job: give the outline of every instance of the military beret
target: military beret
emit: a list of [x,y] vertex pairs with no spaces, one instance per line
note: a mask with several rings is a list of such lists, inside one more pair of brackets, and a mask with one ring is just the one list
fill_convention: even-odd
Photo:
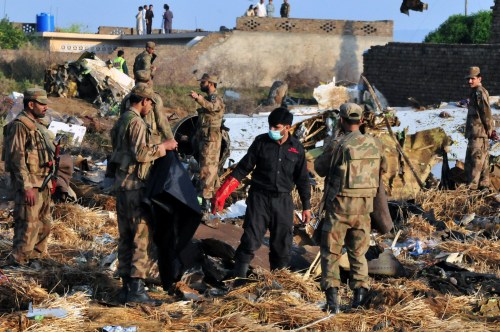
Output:
[[211,75],[207,73],[204,73],[200,79],[197,80],[200,81],[206,81],[217,84],[219,83],[219,80],[217,76],[215,75]]
[[465,76],[465,79],[474,78],[479,76],[480,74],[480,68],[476,66],[472,67],[471,68],[470,66],[468,75]]
[[354,103],[345,103],[340,106],[340,116],[347,119],[352,120],[357,120],[357,121],[361,120],[363,111],[361,107],[358,105]]
[[147,43],[146,41],[146,46],[147,48],[151,48],[154,49],[156,45],[154,42],[150,41],[148,41]]
[[41,104],[47,104],[51,102],[48,100],[46,91],[44,89],[36,88],[29,88],[31,89],[27,89],[24,93],[24,98],[25,100],[29,100],[36,101]]
[[150,99],[155,103],[155,93],[151,87],[148,84],[144,83],[137,83],[134,87],[131,92],[131,94],[145,98],[149,98]]

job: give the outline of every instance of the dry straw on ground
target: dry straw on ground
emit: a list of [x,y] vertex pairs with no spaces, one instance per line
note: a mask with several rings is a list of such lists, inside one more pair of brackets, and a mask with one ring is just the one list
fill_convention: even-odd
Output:
[[443,242],[438,245],[438,248],[446,252],[458,252],[462,253],[467,257],[474,261],[478,261],[483,262],[489,265],[493,268],[498,268],[500,265],[500,240],[490,240],[478,238],[469,242],[453,241],[449,241]]
[[95,249],[101,252],[101,254],[109,254],[115,249],[116,243],[105,244],[100,244],[96,241],[96,237],[103,236],[107,233],[111,238],[118,239],[118,231],[115,213],[106,211],[99,208],[89,208],[76,204],[59,204],[54,207],[53,214],[54,221],[52,227],[51,235],[53,240],[52,243],[62,247],[84,249]]
[[416,202],[426,211],[434,210],[435,215],[437,219],[447,222],[452,222],[472,213],[483,216],[490,216],[498,214],[498,206],[491,203],[491,198],[483,193],[470,191],[464,185],[454,190],[439,190],[433,189],[419,192],[416,198]]
[[[55,221],[49,251],[52,259],[44,261],[44,266],[40,271],[19,268],[5,271],[11,282],[0,285],[0,307],[12,308],[13,312],[4,314],[0,320],[0,328],[16,329],[19,325],[19,317],[23,317],[30,301],[37,307],[48,305],[62,306],[76,313],[67,319],[48,319],[41,322],[23,320],[24,328],[39,331],[94,331],[106,325],[138,326],[141,331],[276,331],[284,329],[298,331],[371,331],[375,330],[468,331],[474,330],[489,331],[498,330],[498,324],[484,321],[473,313],[480,300],[479,296],[448,296],[430,288],[425,279],[400,279],[384,278],[372,284],[373,295],[366,309],[332,316],[320,310],[324,296],[316,281],[304,280],[302,274],[285,271],[269,271],[257,269],[246,286],[230,290],[225,296],[213,298],[208,297],[202,302],[179,302],[165,294],[152,294],[168,301],[162,305],[155,308],[145,306],[112,308],[101,305],[98,300],[117,292],[119,284],[97,263],[116,247],[116,243],[105,245],[96,245],[96,237],[108,232],[115,240],[118,236],[116,222],[107,211],[70,204],[61,204],[54,208]],[[437,219],[444,219],[459,228],[453,221],[470,213],[495,214],[487,204],[487,198],[473,196],[459,190],[456,197],[450,193],[433,191],[425,192],[418,198],[424,209],[434,208]],[[476,239],[464,243],[451,241],[440,243],[438,249],[451,252],[463,252],[467,257],[488,265],[488,271],[499,265],[500,242]],[[428,238],[434,236],[436,229],[420,216],[412,216],[402,227],[404,237]],[[95,301],[91,301],[85,296],[65,295],[76,286],[86,286],[92,289]],[[12,243],[6,237],[0,240],[0,251],[2,255],[10,251]],[[341,287],[342,304],[347,305],[352,295],[345,285]],[[404,264],[415,264],[415,269],[421,268],[422,258],[412,258]],[[313,192],[315,206],[319,203],[322,191]],[[87,258],[87,263],[78,262],[78,258]]]
[[30,322],[29,326],[25,331],[49,332],[62,331],[73,331],[82,330],[85,322],[85,314],[89,304],[89,299],[87,295],[83,293],[75,293],[75,294],[62,297],[52,297],[40,303],[39,308],[53,309],[58,308],[65,310],[68,314],[63,318],[43,318],[43,320],[39,322],[35,321]]

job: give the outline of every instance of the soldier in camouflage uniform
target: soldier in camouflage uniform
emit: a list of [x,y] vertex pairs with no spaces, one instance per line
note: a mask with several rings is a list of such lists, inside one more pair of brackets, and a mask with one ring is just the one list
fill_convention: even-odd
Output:
[[481,84],[482,79],[479,67],[471,67],[466,78],[471,88],[471,93],[469,97],[468,109],[465,132],[465,136],[468,140],[468,144],[466,152],[465,165],[466,181],[471,189],[484,189],[488,188],[490,184],[489,173],[489,157],[488,153],[489,147],[489,138],[493,138],[495,134],[489,100],[489,96],[488,92]]
[[116,165],[115,178],[116,200],[119,234],[118,256],[119,264],[118,271],[123,283],[123,287],[120,296],[122,301],[133,302],[152,303],[144,288],[148,258],[147,252],[149,241],[149,234],[147,216],[140,206],[144,188],[148,178],[150,169],[154,160],[165,155],[167,150],[174,150],[178,143],[174,140],[166,140],[158,144],[151,144],[151,132],[144,119],[151,110],[154,102],[155,94],[153,90],[145,84],[138,84],[132,91],[130,98],[130,108],[121,115],[111,132],[113,151],[110,162]]
[[143,83],[147,83],[152,85],[153,76],[156,69],[152,64],[157,55],[154,52],[155,47],[155,43],[149,40],[146,44],[145,50],[136,56],[133,67],[134,77],[136,83],[142,82]]
[[198,115],[197,127],[195,137],[195,142],[196,156],[200,166],[200,183],[198,189],[203,199],[202,206],[205,212],[203,220],[207,223],[210,210],[211,200],[214,194],[214,189],[218,184],[218,170],[222,138],[221,129],[225,106],[221,97],[217,95],[217,91],[218,77],[211,75],[205,73],[200,80],[200,89],[207,94],[207,98],[193,91],[189,95],[202,107],[197,109]]
[[[168,120],[166,116],[163,112],[163,102],[159,94],[155,92],[155,96],[154,101],[153,110],[146,115],[144,119],[151,131],[151,144],[157,144],[164,140],[169,140],[174,138],[172,130]],[[120,108],[120,115],[127,111],[130,106],[129,98],[131,94],[127,94],[124,98],[121,103]],[[147,83],[137,83],[136,86],[147,85]]]
[[55,149],[51,136],[42,120],[47,110],[48,97],[45,90],[35,88],[24,91],[24,109],[11,123],[6,126],[4,135],[4,156],[6,171],[10,171],[15,193],[13,252],[12,253],[13,263],[23,265],[35,261],[46,253],[52,218],[50,214],[50,191],[52,184],[50,180],[45,188],[41,189],[44,180],[50,171],[48,162],[53,160]]
[[339,261],[342,254],[342,248],[345,244],[350,264],[350,272],[349,285],[354,291],[353,307],[357,307],[362,304],[368,289],[368,268],[365,255],[369,247],[370,237],[370,214],[373,210],[373,200],[378,189],[381,166],[383,159],[382,153],[383,149],[380,141],[372,136],[362,134],[359,130],[363,111],[359,105],[352,103],[347,103],[340,106],[340,123],[346,134],[335,139],[315,161],[315,169],[320,176],[326,176],[323,201],[326,214],[322,229],[320,250],[322,274],[321,287],[325,291],[327,303],[326,309],[335,313],[339,313],[338,289],[340,282]]

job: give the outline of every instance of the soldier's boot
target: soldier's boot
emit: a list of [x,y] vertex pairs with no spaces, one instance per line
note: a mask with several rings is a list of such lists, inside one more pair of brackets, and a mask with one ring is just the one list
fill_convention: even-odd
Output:
[[202,222],[207,226],[216,229],[219,227],[220,222],[220,218],[217,217],[211,214],[211,199],[202,198],[202,202],[201,206],[203,214],[202,217]]
[[143,280],[138,278],[131,278],[129,283],[129,287],[126,302],[139,303],[155,305],[159,305],[160,303],[154,299],[150,298],[145,289]]
[[326,304],[324,310],[333,314],[337,314],[340,313],[340,306],[338,294],[338,288],[334,287],[330,287],[325,291],[326,299]]
[[479,185],[478,188],[478,190],[481,194],[486,195],[490,194],[492,192],[489,187],[490,186],[483,185]]
[[233,283],[233,287],[239,287],[245,285],[247,282],[246,277],[247,279],[247,274],[249,267],[249,263],[244,263],[237,261],[236,262],[233,271],[232,275],[235,280]]
[[27,266],[31,269],[36,270],[41,270],[43,268],[42,261],[41,263],[40,259],[35,258],[30,260]]
[[359,288],[354,289],[354,294],[351,307],[353,309],[355,309],[364,305],[368,291],[366,288],[361,287]]
[[122,286],[118,295],[118,299],[119,303],[124,304],[127,302],[127,299],[129,291],[129,285],[131,278],[128,276],[124,277],[122,277]]

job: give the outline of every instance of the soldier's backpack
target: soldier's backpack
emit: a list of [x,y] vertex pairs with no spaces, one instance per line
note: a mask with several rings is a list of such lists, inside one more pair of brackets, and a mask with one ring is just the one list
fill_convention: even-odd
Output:
[[12,145],[13,137],[15,133],[14,126],[15,121],[18,121],[28,128],[30,132],[35,132],[37,129],[34,123],[24,116],[20,116],[10,122],[3,127],[3,135],[2,154],[1,159],[5,164],[5,172],[12,172],[11,165],[11,155],[8,151]]

